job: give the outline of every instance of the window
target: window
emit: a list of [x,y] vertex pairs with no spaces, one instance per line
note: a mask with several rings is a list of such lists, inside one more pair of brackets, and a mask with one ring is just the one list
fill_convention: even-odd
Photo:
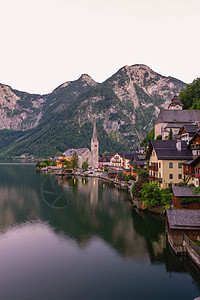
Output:
[[159,161],[159,168],[161,168],[161,163]]
[[169,174],[169,179],[173,179],[173,174]]
[[159,178],[161,178],[161,173],[159,171]]
[[178,163],[178,168],[182,168],[182,164],[180,163]]
[[178,174],[178,179],[182,179],[182,174]]
[[186,165],[186,171],[188,171],[188,165]]
[[173,163],[169,163],[169,168],[173,168]]

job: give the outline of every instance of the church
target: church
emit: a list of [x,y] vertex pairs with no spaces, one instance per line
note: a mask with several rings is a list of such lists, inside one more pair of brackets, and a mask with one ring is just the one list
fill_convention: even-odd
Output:
[[181,128],[185,125],[192,124],[196,124],[200,123],[200,110],[182,110],[183,105],[179,97],[175,95],[168,107],[168,109],[164,109],[159,112],[158,118],[155,125],[155,139],[160,135],[162,136],[162,140],[164,140],[168,137],[170,130],[172,131],[173,135],[174,136],[178,134]]
[[88,168],[97,169],[98,169],[98,163],[99,147],[99,143],[97,137],[96,122],[96,118],[94,122],[94,123],[92,139],[91,140],[91,151],[87,148],[70,149],[66,150],[63,154],[64,159],[68,161],[69,161],[72,159],[73,153],[77,152],[78,158],[79,168],[82,168],[82,164],[85,160],[88,164]]

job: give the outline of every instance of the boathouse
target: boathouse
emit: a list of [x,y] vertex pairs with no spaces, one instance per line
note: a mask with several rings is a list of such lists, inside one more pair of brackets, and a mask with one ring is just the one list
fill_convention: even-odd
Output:
[[190,209],[169,209],[171,210],[167,210],[166,229],[168,240],[173,249],[177,254],[183,250],[184,249],[183,245],[184,237],[185,234],[190,240],[195,241],[200,240],[200,210]]
[[174,186],[173,188],[172,186],[173,196],[173,207],[177,209],[200,209],[200,194],[194,194],[194,187],[188,187],[190,186],[184,187],[178,186]]

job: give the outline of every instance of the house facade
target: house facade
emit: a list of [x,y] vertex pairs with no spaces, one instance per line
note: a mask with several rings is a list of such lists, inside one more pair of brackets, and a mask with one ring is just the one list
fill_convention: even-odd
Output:
[[149,181],[158,181],[161,185],[161,187],[167,187],[172,184],[180,183],[183,180],[184,176],[182,163],[192,159],[192,152],[187,149],[187,143],[180,141],[177,142],[173,140],[154,140],[150,142],[150,143],[146,158],[149,162]]
[[123,167],[123,155],[118,154],[120,153],[115,153],[110,159],[110,167],[121,168]]

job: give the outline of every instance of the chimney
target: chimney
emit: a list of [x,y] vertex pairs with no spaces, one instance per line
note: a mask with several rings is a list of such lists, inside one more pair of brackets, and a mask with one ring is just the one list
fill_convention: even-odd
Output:
[[181,139],[177,139],[176,142],[176,147],[178,151],[181,151]]

